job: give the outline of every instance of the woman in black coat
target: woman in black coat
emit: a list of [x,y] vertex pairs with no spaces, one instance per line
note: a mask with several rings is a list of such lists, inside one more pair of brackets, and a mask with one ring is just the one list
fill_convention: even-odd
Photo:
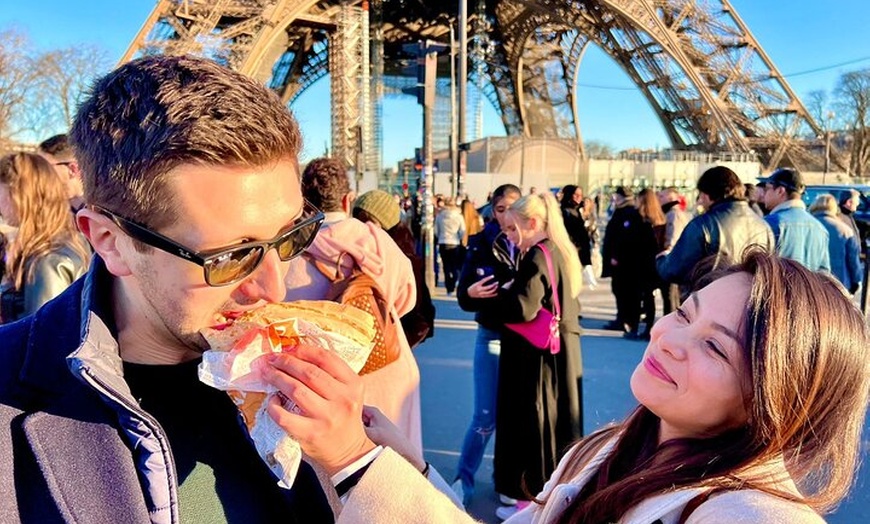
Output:
[[[505,234],[523,253],[516,276],[509,285],[500,285],[491,278],[474,284],[482,295],[495,298],[491,303],[492,312],[507,323],[531,321],[542,307],[554,313],[553,297],[558,296],[561,315],[559,327],[561,346],[557,354],[535,347],[519,334],[507,329],[502,332],[499,370],[494,471],[495,488],[497,492],[519,500],[518,508],[524,507],[531,493],[537,493],[552,473],[566,448],[582,434],[581,387],[582,365],[580,351],[577,296],[581,285],[581,268],[577,253],[566,232],[559,207],[552,194],[545,193],[524,196],[511,206]],[[542,246],[551,254],[554,274],[551,278]],[[499,508],[498,516],[507,517],[514,508]]]

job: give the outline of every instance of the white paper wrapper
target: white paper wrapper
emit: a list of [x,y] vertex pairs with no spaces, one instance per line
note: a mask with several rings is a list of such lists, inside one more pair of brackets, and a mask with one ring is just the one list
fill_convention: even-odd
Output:
[[[301,459],[301,447],[264,411],[269,398],[279,392],[263,380],[255,361],[264,355],[283,352],[278,336],[289,330],[307,343],[314,344],[336,353],[356,372],[362,369],[374,344],[364,347],[350,339],[339,334],[325,331],[313,324],[300,319],[289,319],[264,327],[252,324],[236,342],[230,351],[206,351],[198,369],[199,379],[206,384],[221,390],[232,390],[267,394],[256,413],[250,435],[260,456],[279,479],[279,485],[289,489],[293,484]],[[298,408],[290,401],[281,397],[287,410],[298,412]]]

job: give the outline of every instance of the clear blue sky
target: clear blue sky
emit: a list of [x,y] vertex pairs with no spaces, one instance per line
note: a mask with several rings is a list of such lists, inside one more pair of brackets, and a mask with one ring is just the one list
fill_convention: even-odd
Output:
[[[864,0],[838,0],[828,2],[735,0],[731,3],[800,98],[815,89],[830,91],[841,72],[870,67],[870,48],[867,23],[870,18],[870,4]],[[36,46],[47,49],[86,43],[104,47],[113,59],[120,58],[155,4],[155,0],[44,0],[34,1],[0,0],[0,27],[15,26],[27,32]],[[580,84],[614,87],[619,89],[578,88],[583,139],[603,141],[618,149],[633,147],[664,148],[670,145],[655,114],[627,76],[605,55],[596,49],[589,49],[581,67]],[[394,166],[398,159],[411,156],[421,140],[420,108],[411,97],[387,99],[384,109],[384,166]],[[300,96],[292,108],[300,121],[306,140],[305,158],[321,155],[330,136],[328,80],[323,80]],[[504,131],[496,112],[486,103],[484,114],[484,135],[503,135]],[[864,61],[809,74],[790,75],[859,59]]]

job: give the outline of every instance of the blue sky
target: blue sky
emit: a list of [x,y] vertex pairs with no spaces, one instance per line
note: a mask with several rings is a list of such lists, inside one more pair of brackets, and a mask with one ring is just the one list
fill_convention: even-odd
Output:
[[[732,5],[798,95],[803,98],[811,90],[831,91],[840,73],[870,66],[870,47],[867,24],[870,19],[870,3],[862,0],[838,0],[830,2],[750,0],[733,0]],[[38,1],[0,0],[0,27],[16,26],[26,32],[37,47],[49,49],[79,44],[93,44],[105,48],[114,60],[120,57],[141,27],[156,2],[152,0],[42,0]],[[654,112],[627,76],[605,55],[596,49],[589,49],[580,68],[580,84],[607,88],[579,87],[578,92],[583,139],[604,141],[617,149],[633,147],[664,148],[670,145]],[[398,159],[410,156],[421,141],[420,108],[411,97],[387,99],[384,108],[384,166],[394,166]],[[328,80],[323,80],[300,96],[292,108],[301,124],[307,142],[303,157],[310,158],[322,154],[329,140],[330,113]],[[504,135],[498,114],[485,103],[483,135]],[[858,62],[807,74],[793,74],[824,68],[852,61]]]

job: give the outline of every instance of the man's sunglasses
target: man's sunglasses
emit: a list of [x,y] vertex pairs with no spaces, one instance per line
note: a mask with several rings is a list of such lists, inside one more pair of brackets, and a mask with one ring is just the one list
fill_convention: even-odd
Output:
[[229,285],[238,282],[253,273],[264,259],[267,252],[275,248],[281,261],[287,261],[301,254],[313,241],[324,219],[323,213],[305,200],[303,208],[303,214],[295,223],[272,240],[247,242],[229,247],[199,252],[188,248],[146,227],[129,220],[99,206],[92,205],[91,208],[109,218],[125,233],[132,238],[173,255],[202,266],[206,283],[214,287]]

